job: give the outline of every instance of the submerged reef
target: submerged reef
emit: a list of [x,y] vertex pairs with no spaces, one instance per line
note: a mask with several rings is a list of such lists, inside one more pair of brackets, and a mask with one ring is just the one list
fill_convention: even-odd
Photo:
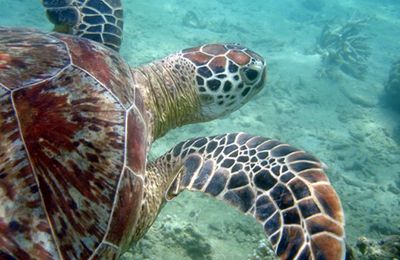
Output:
[[389,71],[389,76],[384,88],[384,98],[388,105],[393,108],[400,111],[400,58],[391,65],[390,73]]
[[393,236],[388,236],[383,239],[377,241],[371,240],[365,237],[360,237],[357,242],[356,246],[358,252],[355,253],[356,259],[370,260],[393,259],[399,259],[400,253],[400,235],[391,235]]
[[164,217],[162,222],[156,222],[146,235],[138,243],[135,247],[133,247],[121,257],[121,260],[140,259],[146,260],[157,259],[177,259],[183,256],[195,260],[211,260],[213,251],[212,247],[207,237],[204,237],[192,223],[178,221],[176,216],[168,215]]
[[357,79],[363,79],[368,67],[368,59],[370,55],[370,49],[366,42],[368,38],[362,33],[363,29],[367,25],[368,19],[351,19],[342,25],[334,25],[328,24],[324,26],[320,35],[317,40],[315,51],[322,56],[323,67],[320,72],[321,77],[327,76],[329,77],[334,70],[338,68],[345,73]]
[[248,258],[247,260],[279,260],[279,259],[275,254],[268,242],[264,240],[260,240],[258,246]]
[[[379,240],[375,240],[364,237],[359,237],[354,247],[349,244],[346,245],[346,255],[345,260],[398,260],[400,255],[400,235],[391,235]],[[260,240],[259,245],[248,258],[247,260],[279,260],[276,256],[268,242],[264,240]]]

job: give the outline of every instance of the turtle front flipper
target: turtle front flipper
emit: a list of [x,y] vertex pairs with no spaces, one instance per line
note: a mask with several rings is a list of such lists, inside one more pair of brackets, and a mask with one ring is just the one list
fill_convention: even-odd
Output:
[[46,12],[49,19],[55,26],[54,31],[72,34],[90,39],[101,43],[113,49],[118,51],[120,47],[122,39],[123,21],[123,14],[121,0],[89,0],[85,1],[79,0],[42,0],[42,4],[46,8]]
[[235,207],[247,215],[253,216],[263,227],[266,236],[272,244],[277,255],[282,259],[344,259],[345,252],[344,233],[344,217],[340,201],[323,170],[321,162],[313,156],[287,144],[257,136],[239,133],[191,139],[181,143],[150,165],[161,174],[176,174],[165,194],[168,200],[179,194],[183,190],[200,191],[226,202]]

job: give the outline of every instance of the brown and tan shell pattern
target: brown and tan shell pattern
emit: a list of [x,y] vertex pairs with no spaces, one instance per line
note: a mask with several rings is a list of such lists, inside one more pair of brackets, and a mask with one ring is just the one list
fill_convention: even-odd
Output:
[[35,31],[0,28],[0,258],[13,259],[95,258],[99,255],[115,258],[126,244],[136,223],[143,194],[143,178],[146,154],[146,127],[142,116],[143,108],[135,105],[141,98],[140,93],[134,90],[132,77],[129,67],[124,63],[116,52],[88,40],[57,34],[47,34]]

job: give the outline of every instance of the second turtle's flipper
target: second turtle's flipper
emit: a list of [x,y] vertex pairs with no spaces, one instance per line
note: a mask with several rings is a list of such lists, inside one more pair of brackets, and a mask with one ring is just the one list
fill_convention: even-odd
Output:
[[276,253],[282,259],[326,259],[330,260],[343,259],[345,254],[344,231],[344,217],[340,201],[324,172],[320,161],[310,154],[277,141],[246,134],[240,133],[223,135],[205,138],[196,138],[180,143],[156,162],[157,167],[173,169],[178,172],[177,176],[166,193],[166,198],[170,199],[177,195],[184,189],[203,192],[230,204],[246,214],[254,217],[260,222]]
[[46,12],[49,19],[55,26],[55,31],[59,32],[68,33],[87,38],[101,43],[113,49],[118,51],[122,41],[123,19],[123,14],[121,0],[89,0],[85,1],[77,0],[42,0],[42,4],[46,8]]

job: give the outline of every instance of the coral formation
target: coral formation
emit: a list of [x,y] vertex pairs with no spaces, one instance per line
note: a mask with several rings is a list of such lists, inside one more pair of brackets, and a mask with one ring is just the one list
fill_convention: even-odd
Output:
[[324,68],[321,70],[321,74],[325,76],[329,76],[333,69],[338,68],[345,73],[357,79],[363,79],[365,73],[368,67],[368,59],[370,55],[370,48],[366,43],[367,37],[361,33],[362,31],[367,24],[368,19],[350,19],[349,21],[342,25],[331,26],[330,24],[325,25],[317,41],[316,52],[321,55]]
[[[159,255],[164,257],[164,259],[171,259],[176,258],[176,255],[184,255],[193,260],[212,260],[212,247],[209,242],[208,239],[201,234],[192,223],[177,221],[175,216],[166,215],[162,223],[158,222],[154,225],[150,231],[146,234],[144,238],[140,240],[136,246],[123,255],[121,259],[141,259],[145,260],[150,259],[155,259],[155,255]],[[166,248],[160,246],[159,248],[151,250],[155,245],[165,245]],[[162,253],[168,250],[173,256],[164,254]]]
[[[349,245],[346,245],[346,260],[371,260],[394,259],[399,259],[400,253],[400,236],[396,235],[392,235],[378,241],[373,240],[363,237],[358,238],[355,248]],[[248,258],[248,260],[276,260],[278,259],[266,240],[260,240],[259,245]]]
[[266,240],[260,240],[258,246],[248,258],[248,260],[276,260],[280,258],[277,258],[274,252],[269,244]]
[[373,260],[388,259],[398,259],[400,255],[400,235],[393,235],[384,238],[384,239],[378,241],[374,241],[369,239],[365,237],[360,237],[358,240],[356,245],[358,249],[359,253],[357,259]]
[[395,109],[400,110],[400,59],[399,59],[393,63],[390,70],[388,80],[385,85],[384,91],[385,91],[384,95],[387,102],[391,107]]

